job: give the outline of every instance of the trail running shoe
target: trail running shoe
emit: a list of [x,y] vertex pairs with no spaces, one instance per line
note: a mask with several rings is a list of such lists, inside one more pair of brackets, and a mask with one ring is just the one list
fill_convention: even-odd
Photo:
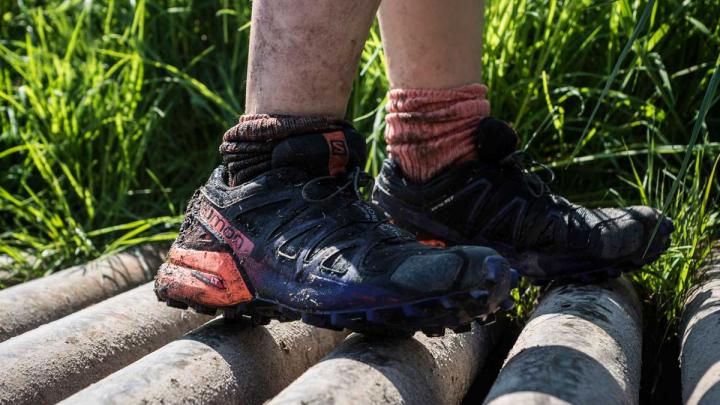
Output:
[[[412,235],[387,222],[382,213],[359,197],[358,187],[365,177],[358,168],[364,161],[364,139],[354,131],[348,129],[330,134],[315,133],[288,138],[276,146],[272,153],[272,169],[237,187],[228,187],[226,167],[222,166],[215,170],[206,185],[198,190],[190,201],[181,230],[156,278],[155,289],[158,298],[171,306],[186,308],[190,306],[200,312],[214,314],[218,309],[231,317],[250,317],[254,322],[263,324],[274,318],[283,321],[300,319],[309,324],[330,329],[349,329],[361,332],[405,335],[421,330],[430,335],[441,335],[446,327],[463,330],[474,320],[511,306],[508,294],[517,281],[516,272],[492,249],[474,246],[459,246],[447,249],[430,248],[416,241]],[[346,174],[328,175],[346,162]]]
[[[670,235],[674,228],[671,221],[657,210],[643,206],[589,209],[572,203],[551,191],[538,175],[528,172],[516,148],[518,136],[506,123],[492,118],[482,120],[475,134],[481,159],[449,168],[423,184],[414,184],[405,179],[398,165],[390,159],[385,160],[373,194],[373,199],[397,225],[413,232],[421,239],[439,240],[447,244],[477,244],[491,247],[506,257],[521,274],[541,284],[554,279],[567,278],[586,281],[618,276],[623,272],[654,261],[669,245]],[[659,220],[660,224],[656,237],[650,242],[651,233]]]

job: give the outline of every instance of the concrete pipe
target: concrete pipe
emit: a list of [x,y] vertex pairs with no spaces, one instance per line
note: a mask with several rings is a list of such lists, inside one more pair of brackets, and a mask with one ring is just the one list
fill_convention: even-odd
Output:
[[640,304],[629,282],[619,279],[596,285],[581,285],[571,284],[558,287],[546,294],[518,338],[485,402],[494,405],[519,404],[638,404],[641,370],[641,345],[642,341]]
[[8,340],[0,344],[0,404],[41,404],[54,403],[142,357],[211,319],[206,315],[171,308],[157,301],[152,289],[152,282],[132,290]]
[[222,319],[217,319],[179,340],[173,342],[68,398],[63,402],[67,404],[138,404],[155,403],[172,404],[176,403],[227,404],[231,403],[260,404],[280,391],[341,341],[347,334],[312,327],[299,322],[283,323],[272,322],[268,327],[252,327],[245,324],[229,323]]
[[720,248],[716,248],[706,260],[700,270],[700,276],[699,283],[691,291],[687,299],[680,327],[681,345],[680,361],[683,402],[687,404],[720,404]]
[[290,404],[443,404],[457,404],[463,399],[487,355],[489,338],[486,329],[482,327],[474,327],[472,332],[457,334],[449,332],[442,338],[429,338],[420,333],[411,339],[373,339],[355,333],[273,399],[267,405]]
[[60,271],[49,276],[17,285],[0,291],[0,342],[25,332],[45,323],[50,322],[151,280],[162,261],[165,249],[152,245],[147,245],[82,265]]

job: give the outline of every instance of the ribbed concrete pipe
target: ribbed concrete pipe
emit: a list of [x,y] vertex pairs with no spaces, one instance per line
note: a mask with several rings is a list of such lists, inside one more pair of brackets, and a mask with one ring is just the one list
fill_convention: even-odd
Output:
[[154,245],[148,245],[79,266],[60,271],[49,276],[11,287],[0,291],[0,342],[25,332],[45,323],[55,320],[151,280],[162,261],[165,249]]
[[700,281],[690,293],[687,300],[680,327],[681,343],[680,363],[681,367],[682,394],[683,402],[687,404],[720,404],[720,246],[708,257],[700,270]]
[[211,319],[207,316],[168,307],[157,301],[152,289],[152,283],[141,286],[61,319],[41,326],[24,334],[0,343],[0,404],[41,404],[54,403],[142,357]]
[[276,394],[339,343],[347,334],[312,327],[299,322],[283,323],[272,322],[268,327],[250,327],[246,325],[226,323],[224,319],[217,319],[179,340],[173,342],[68,398],[63,402],[67,404],[137,404],[154,403],[173,404],[177,403],[226,404],[232,403],[259,404]]
[[634,291],[627,281],[620,279],[597,285],[567,285],[556,288],[546,294],[518,338],[485,402],[494,405],[517,404],[638,404],[641,370],[641,345],[642,341],[640,304]]
[[458,404],[465,395],[487,355],[489,338],[485,328],[475,327],[472,332],[457,334],[449,333],[441,338],[430,338],[418,333],[413,339],[371,339],[355,333],[273,399],[267,405],[290,404],[333,404],[337,405],[388,404]]

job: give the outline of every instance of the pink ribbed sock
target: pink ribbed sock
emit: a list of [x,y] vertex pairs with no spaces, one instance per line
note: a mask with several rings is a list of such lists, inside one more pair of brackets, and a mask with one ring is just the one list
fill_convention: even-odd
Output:
[[431,178],[448,166],[477,158],[477,151],[473,133],[481,120],[490,115],[490,104],[485,98],[487,91],[486,85],[472,84],[452,89],[394,89],[390,91],[387,109],[385,138],[387,143],[387,150],[392,159],[396,161],[407,178],[415,182],[423,182]]

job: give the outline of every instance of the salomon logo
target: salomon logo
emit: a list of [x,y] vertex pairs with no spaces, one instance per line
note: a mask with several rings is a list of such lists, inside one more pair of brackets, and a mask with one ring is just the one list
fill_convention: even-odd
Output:
[[331,153],[334,155],[347,155],[347,146],[345,141],[343,140],[334,140],[330,142],[331,149]]
[[210,230],[231,246],[234,251],[239,255],[248,256],[253,249],[254,245],[250,239],[237,229],[217,211],[207,203],[203,203],[199,208],[201,222]]

